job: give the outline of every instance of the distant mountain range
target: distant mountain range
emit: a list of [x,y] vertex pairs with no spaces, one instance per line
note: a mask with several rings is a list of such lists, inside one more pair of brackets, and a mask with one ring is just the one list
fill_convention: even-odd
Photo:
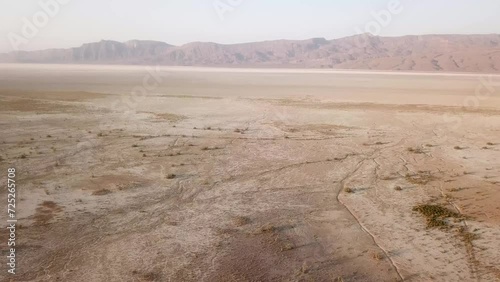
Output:
[[305,40],[280,40],[227,45],[214,43],[200,42],[189,43],[181,46],[174,46],[163,42],[134,40],[123,42],[104,40],[98,42],[85,44],[80,47],[65,49],[52,49],[26,52],[22,51],[0,54],[0,63],[47,63],[70,64],[127,64],[183,66],[256,67],[274,67],[350,69],[419,71],[482,72],[500,72],[500,34],[484,35],[434,35],[391,37],[382,37],[365,34],[331,40],[317,38]]

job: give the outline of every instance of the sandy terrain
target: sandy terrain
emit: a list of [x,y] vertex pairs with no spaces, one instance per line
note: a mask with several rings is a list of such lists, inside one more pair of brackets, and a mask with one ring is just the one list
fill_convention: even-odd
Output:
[[[18,274],[9,276],[2,261],[1,281],[496,281],[500,281],[500,135],[500,79],[496,76],[332,72],[246,71],[166,68],[149,71],[143,67],[67,66],[30,66],[0,65],[0,167],[4,184],[6,168],[14,166],[18,172]],[[6,199],[6,190],[2,189],[0,197]],[[3,227],[1,238],[8,238]],[[2,257],[6,247],[2,242]]]

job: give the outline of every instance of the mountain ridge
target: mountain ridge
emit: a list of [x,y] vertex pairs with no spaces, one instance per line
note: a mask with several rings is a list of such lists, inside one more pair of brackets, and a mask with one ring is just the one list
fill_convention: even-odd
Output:
[[0,62],[5,63],[114,64],[136,64],[141,65],[154,64],[171,66],[250,67],[279,67],[310,68],[418,71],[483,72],[500,72],[500,34],[472,35],[410,35],[395,37],[383,37],[365,34],[336,39],[314,38],[302,40],[288,40],[284,39],[232,44],[222,44],[211,42],[193,42],[178,46],[159,41],[149,40],[131,40],[124,42],[105,40],[83,44],[79,47],[63,49],[50,49],[35,51],[19,51],[0,54]]

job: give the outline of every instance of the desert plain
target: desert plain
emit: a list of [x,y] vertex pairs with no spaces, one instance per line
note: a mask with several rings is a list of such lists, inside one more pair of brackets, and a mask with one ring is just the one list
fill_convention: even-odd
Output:
[[[3,184],[9,167],[17,169],[18,263],[16,276],[9,275],[2,261],[1,281],[500,281],[500,76],[487,74],[409,73],[311,70],[231,69],[172,67],[1,64],[0,69],[0,169]],[[6,189],[0,190],[0,197],[6,201]],[[7,230],[2,227],[1,238],[8,238]],[[2,258],[7,253],[6,244],[2,242]]]

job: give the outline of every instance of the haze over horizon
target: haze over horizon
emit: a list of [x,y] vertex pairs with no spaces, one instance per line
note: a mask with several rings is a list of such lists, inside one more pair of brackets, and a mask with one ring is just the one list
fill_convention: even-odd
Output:
[[[492,0],[469,1],[463,0],[453,1],[447,0],[436,3],[429,0],[418,1],[402,0],[384,0],[348,2],[319,0],[306,2],[301,0],[282,1],[208,0],[166,1],[154,0],[142,1],[140,5],[136,3],[114,0],[103,1],[47,0],[29,0],[27,1],[0,1],[0,17],[2,21],[0,28],[0,53],[9,52],[17,49],[29,51],[43,49],[76,47],[85,43],[103,40],[114,40],[122,42],[134,39],[163,41],[170,44],[177,45],[198,41],[228,44],[283,39],[293,40],[320,37],[334,39],[349,36],[363,32],[368,32],[383,36],[419,35],[424,34],[484,34],[499,33],[500,19],[495,15],[500,8],[500,2]],[[33,23],[36,14],[43,21],[44,8],[42,4],[56,3],[57,7],[52,7],[47,21],[28,37],[22,34],[27,22]],[[13,38],[17,39],[18,45],[12,44]]]

